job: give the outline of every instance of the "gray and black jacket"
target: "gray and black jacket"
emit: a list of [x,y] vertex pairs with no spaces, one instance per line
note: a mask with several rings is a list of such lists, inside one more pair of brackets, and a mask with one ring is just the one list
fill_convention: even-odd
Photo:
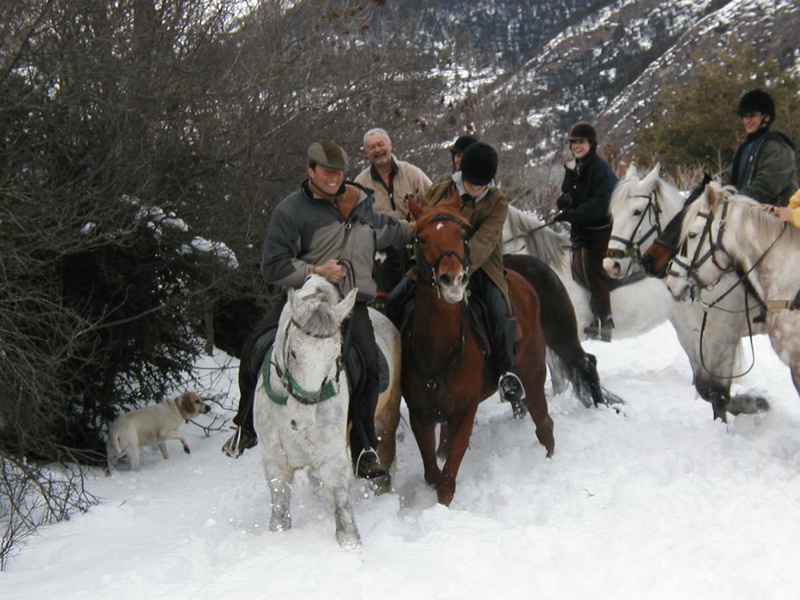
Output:
[[357,301],[367,302],[375,298],[376,288],[373,273],[375,251],[390,247],[401,248],[410,240],[411,228],[410,223],[373,211],[373,192],[353,182],[345,182],[343,195],[357,195],[357,201],[347,220],[332,202],[313,196],[308,187],[308,180],[304,180],[299,190],[284,198],[273,211],[263,247],[261,271],[266,283],[299,289],[314,271],[314,267],[331,259],[339,260],[346,265],[348,274],[341,290],[343,295],[354,287],[358,287]]
[[740,194],[750,197],[762,203],[785,206],[789,198],[797,188],[795,147],[791,140],[782,133],[764,128],[748,136],[736,151],[726,182],[735,186]]

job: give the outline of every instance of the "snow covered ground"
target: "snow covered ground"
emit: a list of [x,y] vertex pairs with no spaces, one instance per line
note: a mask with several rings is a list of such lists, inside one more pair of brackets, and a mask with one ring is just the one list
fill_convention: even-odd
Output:
[[[787,369],[774,355],[765,336],[755,339],[755,367],[733,389],[760,392],[773,404],[769,414],[732,418],[728,426],[712,422],[710,406],[695,396],[687,360],[669,323],[643,335],[609,344],[588,341],[584,347],[597,355],[603,384],[627,401],[621,415],[607,408],[586,410],[569,391],[549,400],[555,425],[556,453],[549,461],[535,439],[531,420],[513,422],[509,407],[490,397],[481,407],[470,447],[459,475],[456,497],[450,509],[437,505],[434,491],[423,482],[419,454],[409,427],[401,423],[394,493],[375,498],[360,484],[355,516],[364,542],[362,550],[346,552],[336,544],[332,517],[321,494],[304,475],[297,479],[293,501],[294,530],[269,533],[269,499],[256,449],[233,461],[220,452],[228,431],[205,436],[200,428],[184,424],[193,452],[186,456],[174,442],[167,462],[155,450],[144,452],[141,473],[120,472],[107,479],[99,469],[87,484],[103,503],[69,521],[40,530],[0,574],[0,597],[5,600],[74,599],[298,600],[336,598],[373,600],[681,598],[723,599],[796,597],[800,547],[800,403]],[[210,385],[236,402],[235,361],[205,360]]]

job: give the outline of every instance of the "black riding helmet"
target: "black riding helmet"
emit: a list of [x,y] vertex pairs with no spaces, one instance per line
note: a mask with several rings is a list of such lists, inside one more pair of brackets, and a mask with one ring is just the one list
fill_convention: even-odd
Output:
[[754,89],[744,94],[740,99],[737,113],[740,117],[745,113],[752,113],[757,112],[770,116],[770,122],[774,122],[775,118],[775,104],[773,98],[766,92],[761,89]]
[[494,178],[496,174],[498,166],[498,157],[497,153],[493,147],[479,141],[468,146],[462,154],[461,167],[462,178],[473,185],[480,186],[488,185]]

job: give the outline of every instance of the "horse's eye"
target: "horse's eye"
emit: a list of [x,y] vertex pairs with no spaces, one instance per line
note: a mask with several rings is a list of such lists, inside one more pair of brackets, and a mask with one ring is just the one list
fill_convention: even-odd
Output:
[[637,209],[633,211],[634,216],[639,216],[641,215],[643,211],[639,209]]
[[292,359],[297,359],[297,355],[295,351],[294,350],[290,350],[289,354]]
[[690,232],[687,237],[689,239],[695,239],[698,235],[698,233],[696,232]]

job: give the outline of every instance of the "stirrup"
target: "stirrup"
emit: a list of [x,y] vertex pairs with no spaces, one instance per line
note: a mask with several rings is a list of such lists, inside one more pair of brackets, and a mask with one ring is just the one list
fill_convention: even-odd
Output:
[[501,401],[508,402],[518,402],[524,399],[526,395],[523,384],[515,373],[508,371],[499,377],[498,385],[498,389]]
[[365,479],[373,479],[382,477],[386,477],[389,475],[388,471],[381,466],[377,452],[371,448],[365,448],[361,450],[356,461],[355,472],[357,477]]
[[236,427],[236,431],[234,433],[224,444],[222,448],[223,453],[232,458],[237,458],[242,455],[245,450],[254,447],[257,443],[257,437],[249,432],[244,431],[242,427]]

